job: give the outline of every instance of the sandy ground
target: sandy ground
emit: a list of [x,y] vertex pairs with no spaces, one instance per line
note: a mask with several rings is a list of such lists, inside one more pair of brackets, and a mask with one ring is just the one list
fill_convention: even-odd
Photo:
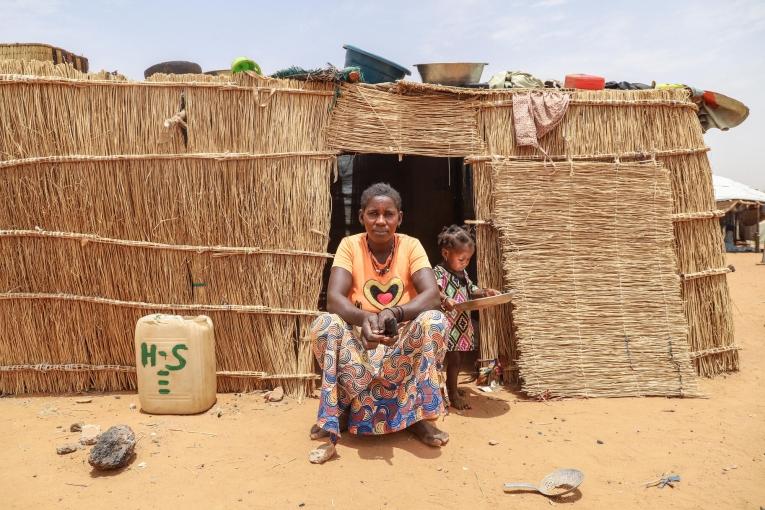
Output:
[[[758,509],[765,506],[765,386],[765,266],[756,265],[760,255],[738,254],[728,257],[738,270],[728,276],[733,296],[737,342],[742,348],[742,372],[700,382],[707,399],[629,398],[531,402],[508,390],[486,395],[466,384],[473,410],[445,417],[439,424],[452,435],[450,444],[441,450],[423,446],[406,432],[378,438],[342,438],[338,457],[321,467],[307,463],[307,452],[318,444],[306,438],[318,401],[265,403],[262,395],[219,395],[218,412],[194,416],[151,416],[129,407],[138,401],[135,394],[93,394],[91,404],[75,403],[82,396],[0,398],[0,450],[4,464],[0,473],[0,508],[341,508],[392,509],[413,507],[474,508],[657,508],[707,508]],[[90,470],[84,450],[58,457],[55,447],[78,438],[67,430],[72,422],[96,423],[104,427],[121,423],[129,424],[140,438],[133,463],[116,474],[100,475]],[[581,489],[566,500],[553,501],[534,493],[504,494],[501,485],[508,481],[537,481],[556,467],[576,467],[586,474]],[[644,488],[644,483],[672,471],[683,478],[675,488]]]

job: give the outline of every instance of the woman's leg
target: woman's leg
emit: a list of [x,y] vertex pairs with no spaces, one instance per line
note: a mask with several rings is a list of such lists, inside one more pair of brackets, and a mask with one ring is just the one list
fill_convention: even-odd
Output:
[[373,371],[366,356],[366,352],[359,340],[354,337],[352,327],[336,314],[325,313],[319,316],[311,325],[311,335],[313,352],[322,370],[322,383],[317,422],[311,430],[311,438],[317,438],[329,434],[334,442],[348,426],[348,410],[353,399],[367,387],[373,376]]
[[407,325],[400,333],[401,338],[397,345],[386,354],[382,367],[381,375],[386,387],[395,385],[397,407],[390,406],[388,401],[381,402],[381,407],[385,409],[387,420],[386,424],[391,426],[392,431],[406,427],[425,443],[432,446],[444,446],[449,440],[448,434],[438,429],[432,421],[439,417],[443,410],[443,402],[440,391],[439,374],[445,356],[445,343],[444,339],[445,321],[443,314],[437,311],[428,311],[421,314]]

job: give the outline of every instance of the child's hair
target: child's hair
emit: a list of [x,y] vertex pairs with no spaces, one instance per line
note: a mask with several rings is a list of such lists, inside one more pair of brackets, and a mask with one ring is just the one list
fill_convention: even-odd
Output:
[[397,209],[401,211],[402,205],[402,200],[400,194],[392,187],[386,183],[376,183],[371,185],[362,192],[360,199],[360,205],[362,210],[365,209],[371,199],[378,196],[384,196],[390,198],[394,203]]
[[456,225],[452,225],[443,228],[437,239],[439,249],[456,249],[470,247],[475,248],[475,242],[467,230],[463,227]]

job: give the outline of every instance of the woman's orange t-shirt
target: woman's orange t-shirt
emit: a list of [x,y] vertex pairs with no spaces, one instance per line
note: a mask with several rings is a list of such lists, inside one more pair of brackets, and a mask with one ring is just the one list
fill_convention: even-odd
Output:
[[333,267],[340,267],[352,273],[352,283],[348,297],[355,306],[369,312],[378,312],[386,308],[405,304],[416,296],[417,292],[412,282],[412,275],[421,269],[431,267],[426,253],[418,239],[402,234],[396,234],[398,242],[389,271],[383,275],[378,275],[374,269],[367,242],[367,233],[345,237],[341,240],[334,258]]

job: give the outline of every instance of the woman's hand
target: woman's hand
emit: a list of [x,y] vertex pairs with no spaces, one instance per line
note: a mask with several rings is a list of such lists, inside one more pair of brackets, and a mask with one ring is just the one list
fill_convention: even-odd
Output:
[[378,314],[368,314],[364,319],[362,325],[362,339],[367,349],[374,349],[381,343],[387,346],[394,345],[398,339],[398,335],[390,337],[384,335],[384,321],[389,318],[396,318],[391,310],[386,309]]
[[489,297],[494,296],[501,294],[501,292],[497,290],[489,288],[485,288],[487,289],[483,289],[483,290],[485,297]]

